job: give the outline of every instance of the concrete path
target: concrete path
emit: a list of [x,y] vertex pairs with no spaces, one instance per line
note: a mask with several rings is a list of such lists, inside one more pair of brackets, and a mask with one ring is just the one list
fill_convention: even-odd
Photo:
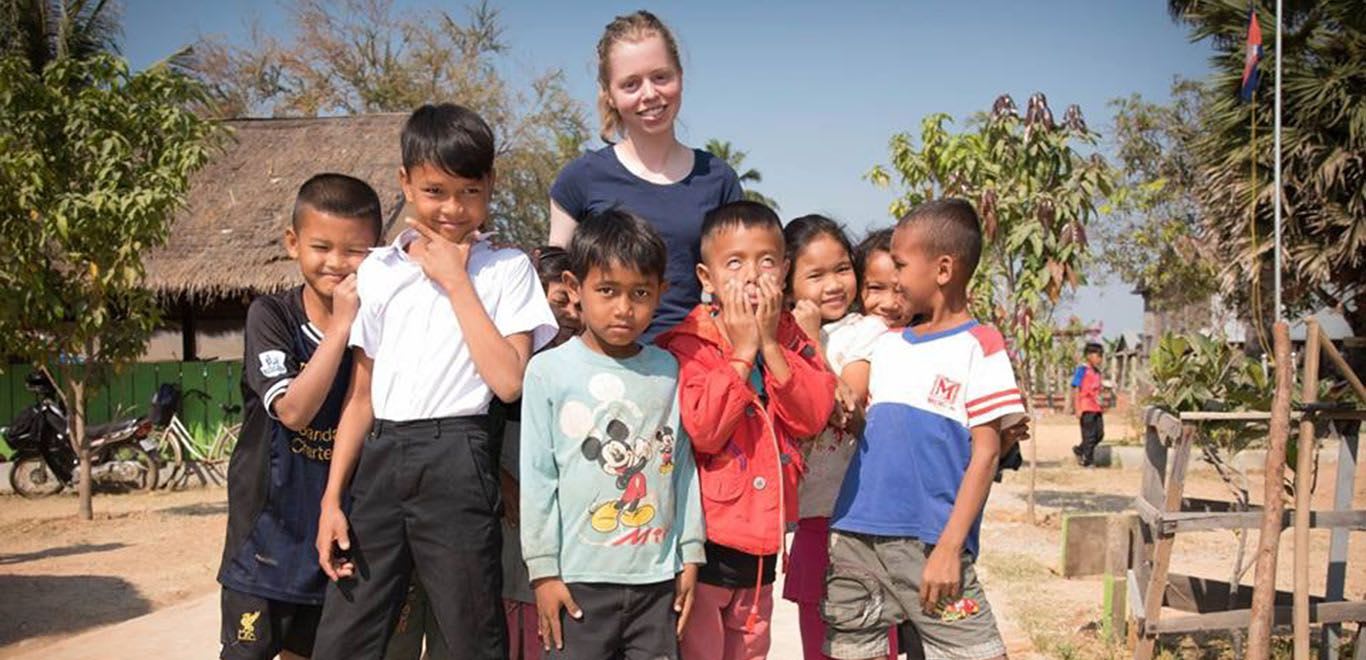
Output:
[[[169,657],[187,660],[210,660],[218,657],[219,595],[215,592],[123,622],[81,633],[59,642],[28,650],[23,649],[21,644],[5,656],[13,660],[140,660]],[[769,657],[775,660],[800,660],[802,656],[796,605],[776,597],[772,645]],[[992,603],[1011,658],[1021,660],[1044,657],[1034,653],[1030,639],[1012,621],[1008,610],[1000,604]],[[781,582],[775,586],[775,594],[781,594]]]
[[144,660],[154,658],[174,658],[188,660],[210,660],[218,658],[219,594],[215,592],[123,622],[81,633],[60,642],[25,651],[20,643],[8,657],[17,660]]

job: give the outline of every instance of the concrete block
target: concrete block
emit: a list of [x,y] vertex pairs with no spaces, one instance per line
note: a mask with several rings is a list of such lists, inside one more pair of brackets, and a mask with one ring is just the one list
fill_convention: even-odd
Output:
[[1137,515],[1130,513],[1064,513],[1062,520],[1062,575],[1067,578],[1103,575],[1107,572],[1107,566],[1127,565],[1129,534],[1111,531],[1112,527],[1127,529],[1137,525]]

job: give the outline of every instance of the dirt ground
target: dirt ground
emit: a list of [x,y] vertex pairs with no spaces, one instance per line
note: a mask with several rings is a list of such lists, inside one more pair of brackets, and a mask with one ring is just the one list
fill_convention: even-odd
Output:
[[[1075,420],[1054,416],[1043,419],[1037,434],[1039,467],[1036,490],[1036,514],[1042,524],[1028,525],[1026,516],[1027,468],[1011,474],[993,489],[983,524],[980,562],[989,596],[1008,601],[1019,625],[1028,632],[1037,653],[1054,658],[1128,658],[1126,646],[1107,643],[1099,632],[1102,604],[1101,578],[1065,579],[1061,578],[1061,517],[1064,512],[1119,511],[1129,509],[1140,488],[1141,471],[1130,469],[1083,469],[1076,466],[1069,451],[1079,435]],[[1238,543],[1232,531],[1187,532],[1177,536],[1171,566],[1173,572],[1228,581]],[[1168,658],[1232,658],[1227,652],[1228,635],[1196,640],[1185,638],[1163,639],[1160,647]],[[1232,498],[1227,488],[1208,464],[1193,456],[1186,487],[1186,496],[1226,500]],[[1366,532],[1353,532],[1351,536],[1346,590],[1347,598],[1366,598]],[[1310,542],[1310,592],[1321,595],[1325,587],[1329,531],[1312,530]],[[1320,453],[1319,482],[1312,502],[1316,509],[1332,508],[1332,484],[1337,444]],[[1277,566],[1278,588],[1288,591],[1292,583],[1293,536],[1289,531],[1282,534]],[[1107,438],[1135,441],[1137,434],[1118,416],[1106,415]],[[1356,478],[1353,507],[1366,509],[1366,474]],[[1261,471],[1249,473],[1252,504],[1263,502]],[[1247,562],[1256,548],[1259,534],[1253,529],[1247,536]],[[1241,584],[1252,585],[1253,570],[1246,571]]]
[[[69,495],[30,502],[10,495],[0,499],[0,659],[53,647],[52,658],[86,657],[62,653],[60,641],[86,631],[210,596],[217,588],[214,581],[226,518],[225,490],[214,488],[182,492],[100,496],[95,500],[96,521],[75,520],[76,500]],[[1069,448],[1078,435],[1074,420],[1054,416],[1041,421],[1036,431],[1040,464],[1036,494],[1039,525],[1030,525],[1025,516],[1026,470],[1010,474],[993,491],[983,526],[980,568],[989,596],[1000,610],[1013,658],[1125,658],[1124,647],[1105,642],[1097,631],[1101,610],[1101,579],[1062,579],[1060,518],[1065,511],[1117,511],[1126,509],[1139,488],[1138,470],[1082,469],[1072,464]],[[1180,535],[1172,564],[1175,572],[1227,580],[1236,541],[1230,531]],[[1353,533],[1347,585],[1348,597],[1366,597],[1366,533]],[[780,606],[775,617],[774,659],[796,657],[796,628],[790,608]],[[1193,463],[1188,495],[1227,499],[1226,488],[1210,468],[1199,461]],[[1219,658],[1219,640],[1173,640],[1163,644],[1168,658]],[[1323,593],[1327,532],[1312,534],[1311,579],[1315,593]],[[1290,585],[1291,534],[1284,534],[1278,572],[1282,589]],[[1119,440],[1133,434],[1118,417],[1107,418],[1107,437]],[[1314,505],[1325,509],[1331,501],[1331,488],[1322,477]],[[1355,507],[1366,508],[1366,478],[1356,480]],[[214,638],[217,630],[185,630],[186,639]],[[1261,499],[1260,475],[1253,475],[1254,502]],[[1320,474],[1333,474],[1329,456],[1324,456]],[[1249,555],[1256,542],[1255,531],[1248,538]],[[1243,583],[1251,584],[1250,570]]]
[[14,496],[0,497],[0,621],[0,657],[37,648],[93,627],[124,621],[216,590],[215,576],[226,523],[226,490],[216,488],[170,493],[97,496],[94,502],[95,520],[87,522],[76,519],[77,502],[75,496],[64,495],[41,500],[27,500]]

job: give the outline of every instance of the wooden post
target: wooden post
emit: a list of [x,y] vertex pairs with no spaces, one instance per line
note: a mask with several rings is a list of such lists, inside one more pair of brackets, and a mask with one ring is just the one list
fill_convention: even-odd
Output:
[[[1294,580],[1293,603],[1294,660],[1309,660],[1309,523],[1311,506],[1311,474],[1314,468],[1315,426],[1312,415],[1306,414],[1300,421],[1297,443],[1298,448],[1294,479],[1295,488],[1293,576]],[[1306,320],[1306,343],[1304,353],[1304,369],[1301,387],[1301,402],[1307,405],[1317,400],[1321,332],[1316,319],[1311,317]]]
[[[1334,511],[1346,511],[1351,509],[1354,490],[1354,479],[1359,457],[1359,434],[1351,434],[1342,438],[1340,443],[1334,489]],[[1326,602],[1342,601],[1345,596],[1345,583],[1348,559],[1349,529],[1337,526],[1331,533],[1325,597]],[[1331,623],[1323,628],[1323,659],[1328,660],[1337,660],[1341,636],[1341,625]],[[1360,638],[1359,644],[1366,642],[1366,638]]]
[[[1359,457],[1359,434],[1343,437],[1340,445],[1334,489],[1334,511],[1345,511],[1351,508],[1354,489],[1354,479]],[[1334,528],[1331,533],[1325,597],[1328,602],[1341,601],[1345,596],[1345,583],[1348,554],[1349,532],[1346,528]],[[1319,329],[1322,351],[1352,387],[1362,402],[1366,404],[1366,387],[1347,363],[1330,339]],[[1336,624],[1324,626],[1322,638],[1324,660],[1337,660],[1341,636],[1341,626]],[[1366,628],[1364,624],[1359,626],[1355,655],[1359,658],[1366,658],[1366,637],[1360,633]]]
[[1125,629],[1127,616],[1127,585],[1126,580],[1129,564],[1132,525],[1128,516],[1111,515],[1107,520],[1106,531],[1106,562],[1104,578],[1103,610],[1105,615],[1101,623],[1105,637],[1112,641],[1117,641],[1125,637],[1126,633]]
[[1129,357],[1129,385],[1131,405],[1137,405],[1137,400],[1138,382],[1137,371],[1141,364],[1139,355],[1136,351]]
[[1354,372],[1330,340],[1320,331],[1321,345],[1324,352],[1342,376],[1346,379],[1363,403],[1366,403],[1366,386]]
[[1257,550],[1254,589],[1249,622],[1247,656],[1248,660],[1267,660],[1269,656],[1275,588],[1276,563],[1284,509],[1282,490],[1285,466],[1286,448],[1290,424],[1291,392],[1294,366],[1290,360],[1291,347],[1288,326],[1284,321],[1275,323],[1273,330],[1273,343],[1275,358],[1275,386],[1269,431],[1269,445],[1266,458],[1263,514]]
[[[1035,493],[1037,481],[1038,450],[1039,440],[1035,439],[1029,442],[1029,477],[1026,506],[1028,522],[1032,525],[1037,525],[1037,521],[1035,509]],[[1036,425],[1038,420],[1034,418],[1032,402],[1026,399],[1026,409],[1030,419],[1030,423]]]
[[[1150,660],[1154,654],[1157,634],[1153,629],[1159,620],[1167,585],[1172,553],[1175,541],[1174,532],[1163,533],[1159,532],[1153,553],[1152,569],[1145,588],[1144,605],[1144,630],[1133,655],[1136,660]],[[1172,457],[1170,473],[1166,482],[1162,513],[1179,513],[1191,448],[1196,432],[1194,425],[1184,425]]]
[[182,348],[182,361],[197,361],[197,320],[195,316],[193,304],[188,298],[181,302]]

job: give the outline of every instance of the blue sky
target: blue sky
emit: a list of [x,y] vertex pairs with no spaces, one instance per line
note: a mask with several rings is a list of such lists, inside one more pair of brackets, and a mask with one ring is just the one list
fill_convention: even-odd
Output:
[[[1166,99],[1174,76],[1201,78],[1208,72],[1209,45],[1189,43],[1185,28],[1170,20],[1164,0],[994,0],[871,2],[790,1],[778,3],[699,0],[684,3],[516,1],[492,3],[499,9],[511,52],[506,68],[515,80],[552,66],[565,70],[572,94],[590,108],[596,92],[594,48],[602,27],[614,16],[644,6],[658,14],[675,30],[683,51],[686,82],[679,139],[698,147],[712,136],[728,140],[749,153],[746,165],[761,170],[766,180],[757,188],[780,202],[784,218],[819,211],[844,221],[857,236],[866,228],[892,222],[886,208],[894,195],[861,179],[870,166],[886,161],[888,138],[897,131],[915,130],[925,114],[945,111],[958,119],[987,108],[998,93],[1011,93],[1022,108],[1029,94],[1043,90],[1058,117],[1069,103],[1079,103],[1092,128],[1107,134],[1111,118],[1108,100],[1138,92],[1151,99]],[[142,67],[206,34],[242,42],[253,19],[267,32],[287,34],[286,6],[275,0],[203,3],[165,0],[125,0],[124,50],[134,67]],[[1084,288],[1060,313],[1103,322],[1106,335],[1141,329],[1141,303],[1116,281]],[[395,0],[403,10],[441,9],[461,16],[462,4]]]

